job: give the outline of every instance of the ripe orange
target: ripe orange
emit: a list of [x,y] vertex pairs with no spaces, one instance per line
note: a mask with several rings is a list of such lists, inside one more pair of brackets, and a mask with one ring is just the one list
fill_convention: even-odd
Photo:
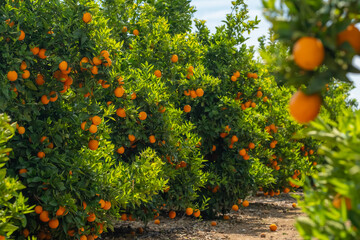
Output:
[[98,67],[96,66],[92,66],[91,68],[91,72],[93,75],[97,75],[98,73]]
[[19,172],[19,174],[22,174],[27,173],[27,169],[20,169]]
[[249,206],[249,202],[246,200],[244,200],[242,204],[244,207],[248,207]]
[[178,62],[178,56],[176,55],[172,55],[171,60],[174,64],[175,63]]
[[18,76],[18,75],[16,71],[10,71],[7,73],[7,77],[9,81],[13,81],[17,80]]
[[311,71],[315,69],[322,64],[323,61],[325,56],[325,51],[322,43],[319,39],[312,37],[303,37],[296,41],[296,42],[293,47],[292,55],[293,55],[295,63],[301,68],[305,70]]
[[290,189],[289,188],[285,188],[283,192],[285,193],[289,193],[290,191]]
[[41,102],[45,105],[47,105],[50,101],[46,95],[43,95],[41,98]]
[[213,145],[212,150],[213,152],[216,151],[216,147],[217,146]]
[[37,55],[38,54],[40,50],[39,47],[34,47],[29,50],[34,54],[32,55]]
[[306,95],[303,91],[300,90],[294,94],[290,101],[289,107],[290,113],[294,119],[300,123],[307,123],[315,119],[319,113],[320,112],[321,102],[321,98],[319,94]]
[[154,75],[159,78],[163,75],[162,74],[160,70],[155,70],[154,74],[156,74]]
[[126,33],[128,29],[127,28],[125,25],[122,29],[122,32],[125,33]]
[[84,12],[82,19],[85,23],[89,23],[92,19],[92,17],[90,13],[86,12],[85,14]]
[[292,203],[292,207],[295,208],[297,207],[297,204],[296,203]]
[[101,118],[98,116],[93,116],[95,117],[91,117],[93,118],[91,119],[93,124],[95,125],[99,125],[101,122]]
[[255,144],[253,143],[249,143],[249,147],[248,145],[249,149],[254,149],[255,148]]
[[136,93],[134,91],[131,95],[131,100],[135,100],[137,97]]
[[235,82],[236,80],[237,82],[237,77],[236,76],[232,76],[231,79],[231,81]]
[[97,66],[102,64],[102,60],[97,57],[93,57],[92,62],[93,60],[94,65],[96,65]]
[[120,108],[116,110],[116,114],[120,117],[125,118],[126,116],[126,114],[125,109],[121,108]]
[[139,32],[136,28],[134,31],[133,29],[133,34],[136,36],[140,35],[139,34]]
[[112,64],[112,60],[109,58],[105,58],[105,61],[107,62],[103,62],[103,65],[107,67],[110,67]]
[[87,240],[88,239],[86,235],[82,235],[80,238],[80,240]]
[[39,58],[44,59],[46,59],[48,57],[44,54],[46,53],[46,49],[40,49],[38,54]]
[[34,208],[36,209],[34,209],[36,214],[41,214],[41,213],[43,210],[42,206],[39,206],[39,205]]
[[127,219],[127,213],[126,215],[125,213],[121,215],[121,220],[126,221]]
[[118,97],[122,97],[125,92],[126,91],[122,88],[124,87],[117,87],[114,91],[115,96]]
[[337,45],[339,46],[343,44],[344,42],[348,42],[352,47],[355,51],[355,52],[359,54],[360,52],[360,33],[359,29],[354,26],[354,24],[351,24],[343,31],[338,34],[337,39]]
[[265,96],[263,99],[263,102],[267,102],[268,99],[269,98]]
[[37,154],[38,158],[42,159],[43,158],[45,157],[45,153],[43,152],[38,152]]
[[245,149],[241,149],[239,152],[239,156],[240,155],[244,157],[246,154],[246,150]]
[[20,35],[18,39],[20,41],[24,40],[25,38],[25,32],[22,30],[20,30]]
[[105,205],[103,209],[105,210],[109,210],[111,207],[111,202],[109,201],[105,201]]
[[233,212],[234,211],[238,211],[239,209],[238,205],[234,204],[232,207]]
[[103,50],[100,52],[100,56],[106,59],[106,58],[110,58],[108,57],[110,56],[108,51],[107,50]]
[[144,120],[148,117],[147,116],[146,112],[140,112],[139,114],[139,118],[140,120]]
[[241,72],[237,71],[232,75],[238,78],[240,77],[240,73]]
[[197,90],[196,88],[196,92],[195,90],[197,96],[200,97],[201,97],[205,94],[204,93],[203,89],[199,88]]
[[128,136],[129,141],[133,142],[134,140],[135,142],[135,138],[136,139],[134,135],[131,134],[129,135]]
[[157,220],[154,220],[155,225],[156,224],[160,224],[160,220],[159,219],[155,219]]
[[105,206],[105,202],[102,198],[98,203],[99,203],[101,208],[104,208]]
[[263,94],[261,91],[257,91],[256,97],[257,96],[259,98],[260,98],[264,95]]
[[254,102],[252,102],[251,105],[252,108],[255,108],[256,107],[256,103]]
[[97,126],[93,124],[92,124],[89,129],[89,132],[92,133],[96,133],[97,131]]
[[117,153],[122,154],[125,152],[125,148],[123,147],[121,147],[117,149]]
[[24,237],[27,238],[28,237],[30,233],[28,229],[24,229],[23,232]]
[[35,79],[36,84],[40,86],[44,84],[45,83],[43,75],[39,74],[38,73],[36,80]]
[[18,128],[18,133],[22,135],[23,134],[25,133],[25,128],[21,126]]
[[214,221],[212,221],[211,224],[211,226],[216,226],[218,224]]
[[174,211],[170,211],[169,213],[169,217],[172,219],[176,217],[176,212]]
[[232,144],[233,143],[238,142],[238,137],[235,135],[233,135],[231,139]]
[[87,221],[90,222],[94,222],[96,218],[96,215],[93,213],[88,213]]
[[68,63],[65,61],[63,61],[59,63],[59,69],[62,71],[66,71],[68,67]]
[[276,231],[277,230],[277,226],[275,224],[271,224],[269,228],[270,228],[271,231]]
[[201,213],[199,209],[195,209],[193,213],[193,216],[197,218],[198,217],[199,217]]
[[195,98],[198,97],[195,90],[191,90],[190,93],[191,98]]
[[191,106],[189,105],[185,105],[184,108],[184,112],[188,113],[189,112],[191,111]]
[[194,211],[193,210],[192,208],[186,208],[186,215],[190,216],[191,215],[192,215]]
[[156,139],[154,135],[151,135],[149,138],[150,143],[155,143],[156,141]]
[[24,79],[28,79],[30,76],[30,72],[28,70],[24,70],[24,74],[23,72],[22,77]]
[[98,149],[99,143],[97,140],[90,140],[88,144],[89,149],[94,150]]
[[49,215],[48,211],[44,211],[42,212],[41,212],[40,216],[39,216],[41,221],[44,222],[49,222],[50,221],[49,216]]
[[69,236],[73,237],[75,234],[75,230],[68,230],[67,233]]
[[56,216],[62,216],[65,212],[66,209],[64,208],[66,207],[60,206],[56,213]]
[[55,229],[59,226],[59,222],[58,219],[53,219],[49,221],[49,226],[51,229]]
[[224,215],[223,218],[225,220],[229,220],[231,218],[227,215]]
[[27,67],[27,65],[25,61],[22,61],[21,65],[20,66],[20,70],[25,70]]

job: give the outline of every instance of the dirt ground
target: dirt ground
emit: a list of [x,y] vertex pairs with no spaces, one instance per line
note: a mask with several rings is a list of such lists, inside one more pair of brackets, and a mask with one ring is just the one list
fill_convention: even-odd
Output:
[[[159,216],[161,222],[158,226],[152,222],[148,224],[148,227],[143,234],[139,234],[137,230],[139,227],[143,227],[143,224],[136,222],[121,222],[116,225],[114,233],[107,234],[106,240],[144,239],[149,240],[217,240],[244,240],[265,239],[288,240],[294,240],[301,239],[294,226],[295,219],[302,215],[300,208],[293,208],[291,204],[297,201],[288,194],[283,194],[273,197],[264,196],[249,198],[250,205],[246,209],[242,208],[237,212],[232,211],[230,215],[230,220],[216,219],[217,226],[211,226],[211,221],[199,220],[184,216],[178,216],[174,219],[170,219],[166,217]],[[276,224],[278,228],[276,232],[271,232],[269,229],[270,224]],[[302,193],[296,193],[298,196]]]

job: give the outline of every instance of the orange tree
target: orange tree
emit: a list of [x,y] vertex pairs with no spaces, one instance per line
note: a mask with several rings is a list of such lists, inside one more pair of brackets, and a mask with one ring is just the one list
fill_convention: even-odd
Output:
[[[360,32],[356,26],[359,21],[359,2],[351,1],[332,1],[328,2],[320,1],[281,1],[282,10],[278,9],[273,1],[263,1],[266,9],[268,18],[272,21],[275,34],[285,46],[291,46],[292,56],[282,60],[277,71],[282,77],[283,83],[289,83],[302,88],[299,92],[295,94],[290,104],[290,110],[294,106],[299,106],[299,111],[290,112],[294,118],[301,123],[305,123],[315,119],[322,103],[328,111],[309,126],[299,137],[310,137],[323,142],[318,152],[325,158],[324,164],[319,166],[319,174],[315,174],[313,183],[308,182],[304,187],[304,199],[300,204],[308,216],[298,220],[297,227],[302,236],[306,239],[359,239],[359,210],[358,206],[359,192],[357,188],[357,171],[359,164],[356,158],[357,149],[352,147],[357,140],[357,130],[349,126],[356,126],[358,119],[358,112],[352,112],[351,107],[356,106],[356,102],[347,98],[347,93],[353,86],[346,74],[350,72],[359,73],[359,70],[353,66],[353,57],[359,54],[359,42]],[[302,113],[309,118],[299,117]]]

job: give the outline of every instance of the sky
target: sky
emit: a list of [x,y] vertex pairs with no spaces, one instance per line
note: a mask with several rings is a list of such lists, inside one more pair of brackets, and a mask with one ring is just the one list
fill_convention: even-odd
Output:
[[[231,0],[193,0],[192,3],[196,8],[195,18],[207,21],[207,25],[212,32],[215,32],[215,27],[223,24],[221,21],[225,19],[227,13],[230,13],[231,9]],[[245,43],[248,45],[254,45],[256,48],[258,45],[258,38],[268,33],[268,30],[271,26],[269,22],[263,17],[262,12],[262,5],[261,0],[244,0],[248,6],[249,10],[250,19],[254,19],[256,15],[261,21],[256,30],[252,31],[250,35],[250,39]],[[349,74],[348,76],[355,84],[355,89],[350,92],[350,97],[356,99],[360,105],[360,74]],[[354,57],[354,63],[360,70],[360,57]]]

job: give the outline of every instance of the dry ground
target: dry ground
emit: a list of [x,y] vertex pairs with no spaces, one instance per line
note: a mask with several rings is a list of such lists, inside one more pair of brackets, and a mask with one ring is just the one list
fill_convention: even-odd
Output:
[[[222,239],[235,240],[273,239],[280,240],[292,240],[301,239],[294,226],[296,217],[303,215],[299,208],[293,208],[291,204],[297,201],[288,194],[281,195],[273,197],[268,197],[262,196],[258,197],[254,197],[249,200],[250,206],[246,208],[242,208],[237,212],[230,213],[230,220],[216,219],[217,226],[211,226],[210,221],[198,220],[184,216],[178,216],[174,219],[160,216],[161,225],[156,225],[152,222],[148,224],[148,227],[142,235],[137,232],[137,228],[144,225],[138,222],[121,222],[116,225],[114,233],[107,234],[106,240],[144,239],[149,240],[201,240],[205,239],[218,240]],[[279,229],[275,232],[270,232],[269,227],[270,224],[276,224]],[[300,192],[295,194],[301,195]]]

